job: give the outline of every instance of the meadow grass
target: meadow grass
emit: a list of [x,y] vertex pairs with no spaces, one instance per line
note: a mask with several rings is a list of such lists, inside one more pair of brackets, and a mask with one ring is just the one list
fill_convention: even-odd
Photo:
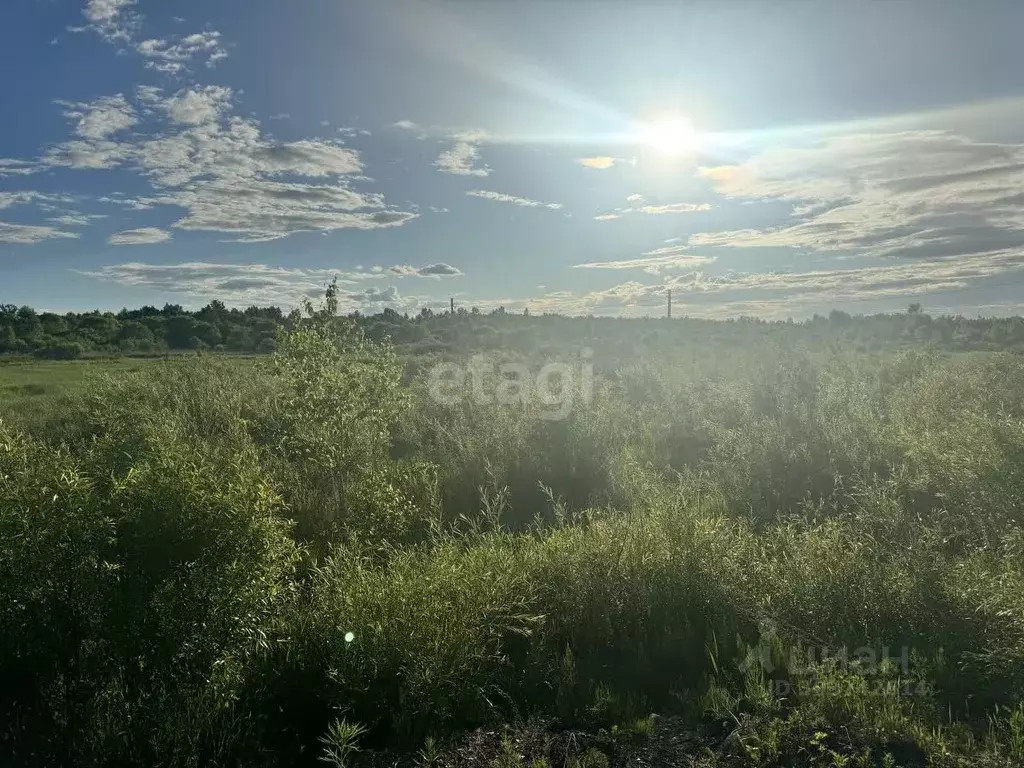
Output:
[[[1017,355],[748,348],[670,355],[597,371],[591,397],[557,420],[540,419],[535,402],[510,406],[465,395],[445,404],[431,395],[426,370],[410,377],[393,350],[335,319],[328,304],[279,338],[274,356],[245,363],[210,355],[137,363],[50,363],[0,368],[7,388],[37,384],[46,394],[8,389],[0,430],[0,753],[19,765],[370,765],[384,749],[393,765],[626,765],[634,751],[671,740],[688,746],[662,765],[1015,765],[1024,762],[1024,462],[1024,362]],[[463,740],[490,746],[467,758]]]

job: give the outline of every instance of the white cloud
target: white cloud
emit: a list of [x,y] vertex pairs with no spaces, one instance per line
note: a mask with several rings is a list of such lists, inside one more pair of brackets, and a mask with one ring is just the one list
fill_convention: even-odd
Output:
[[479,156],[478,145],[470,140],[463,139],[456,141],[451,148],[443,152],[437,159],[434,164],[441,171],[449,174],[485,177],[491,173],[489,166],[476,167],[476,162]]
[[354,128],[356,127],[349,127],[343,126],[336,129],[339,134],[346,138],[352,138],[358,136],[372,136],[371,132],[369,130]]
[[42,166],[35,162],[16,159],[0,158],[0,178],[11,176],[21,176],[34,174],[44,169]]
[[963,289],[982,279],[1024,279],[1024,257],[1011,251],[984,255],[969,259],[914,260],[874,267],[814,270],[802,272],[732,273],[712,276],[696,273],[676,278],[674,284],[685,300],[703,303],[720,303],[723,296],[731,300],[741,299],[754,302],[783,302],[792,309],[810,305],[831,306],[869,300],[891,300],[912,301],[926,294]]
[[531,312],[547,312],[574,315],[598,314],[603,315],[632,315],[653,314],[665,308],[668,285],[662,284],[646,284],[636,281],[629,281],[606,289],[577,294],[569,291],[550,291],[538,297],[524,298],[505,298],[487,301],[475,302],[483,309],[490,309],[501,305],[512,311],[520,311],[524,308],[529,308]]
[[770,229],[694,234],[690,244],[741,247],[784,247],[817,252],[829,251],[863,256],[933,258],[991,253],[1010,248],[1024,249],[1024,198],[1019,191],[1024,183],[1024,145],[977,142],[951,133],[924,130],[884,134],[862,134],[834,137],[810,146],[769,149],[735,165],[703,168],[698,172],[721,194],[741,199],[778,199],[792,202],[795,222]]
[[90,22],[101,24],[110,23],[117,20],[124,9],[135,5],[136,0],[88,0],[83,13]]
[[384,287],[369,287],[360,291],[348,292],[343,294],[349,299],[357,304],[362,308],[368,307],[381,306],[398,303],[401,297],[396,286],[392,285]]
[[413,276],[434,278],[463,276],[463,273],[459,269],[446,263],[436,263],[417,268],[409,265],[398,265],[390,267],[389,271],[394,274],[400,276]]
[[[529,307],[533,311],[579,315],[594,314],[629,316],[661,313],[665,306],[667,290],[672,290],[674,305],[678,313],[698,317],[734,317],[741,314],[771,317],[804,316],[839,305],[853,307],[859,302],[913,302],[931,294],[962,289],[981,279],[1024,280],[1024,258],[1014,253],[987,254],[970,260],[908,261],[876,267],[813,270],[801,272],[740,273],[734,272],[712,275],[699,271],[665,277],[653,284],[633,280],[599,290],[579,293],[557,291],[531,298],[505,298],[488,302],[479,302],[481,306]],[[605,262],[596,266],[618,269],[637,265],[628,263]]]
[[183,89],[165,102],[164,107],[170,119],[177,123],[195,126],[218,121],[223,113],[230,109],[231,105],[232,92],[230,88],[218,86],[208,86],[198,89]]
[[296,232],[309,231],[328,231],[344,228],[371,229],[402,225],[417,214],[386,209],[380,195],[362,195],[345,186],[334,186],[276,182],[258,178],[244,179],[237,178],[216,180],[195,184],[151,201],[188,208],[188,214],[174,224],[175,228],[237,233],[243,241],[257,242],[277,239]]
[[23,205],[37,203],[65,203],[72,202],[72,199],[66,196],[45,194],[35,191],[0,192],[0,210],[4,209],[17,205]]
[[75,132],[79,137],[88,141],[99,141],[104,140],[119,132],[129,129],[138,122],[134,110],[122,94],[108,97],[103,97],[91,103],[77,103],[60,101],[56,102],[65,107],[64,117],[78,121]]
[[162,88],[154,86],[144,85],[137,85],[135,88],[135,97],[141,106],[141,110],[148,115],[153,113],[153,108],[161,105],[163,101]]
[[128,286],[144,287],[157,291],[190,295],[204,301],[214,298],[219,298],[234,305],[298,302],[301,298],[323,288],[336,274],[328,270],[314,270],[273,267],[261,264],[218,264],[197,262],[166,265],[135,263],[104,266],[98,270],[73,270],[80,274],[100,280]]
[[156,244],[166,242],[171,239],[171,234],[164,230],[158,228],[148,227],[124,231],[113,234],[108,238],[108,243],[112,245],[135,245]]
[[634,209],[637,212],[647,214],[686,213],[707,211],[711,209],[711,204],[673,203],[675,204],[657,205],[650,205],[640,206]]
[[535,200],[484,190],[468,190],[465,195],[491,200],[497,202],[503,202],[525,207],[543,207],[554,210],[562,209],[563,205],[559,203],[547,203]]
[[218,61],[227,58],[228,54],[223,45],[220,32],[215,31],[205,31],[173,40],[163,39],[149,39],[136,44],[136,51],[148,59],[145,67],[171,74],[176,74],[187,68],[193,58],[206,57],[206,66],[211,69]]
[[97,198],[97,202],[118,205],[134,210],[147,210],[152,209],[153,205],[142,200],[131,198],[126,198],[117,193],[115,193],[108,197],[106,196]]
[[79,227],[90,226],[94,220],[106,218],[106,215],[96,214],[66,214],[59,216],[52,217],[47,220],[60,226],[73,227]]
[[605,221],[614,220],[631,213],[638,213],[654,215],[680,213],[703,212],[711,209],[711,205],[706,203],[695,204],[691,203],[677,203],[654,205],[640,205],[646,201],[640,194],[631,194],[625,199],[633,205],[627,207],[614,209],[614,211],[597,215],[593,218],[598,221]]
[[982,279],[1024,280],[1024,257],[1011,251],[984,255],[970,259],[914,260],[881,266],[785,272],[730,272],[712,275],[699,271],[664,278],[662,282],[653,286],[633,281],[608,289],[582,294],[560,295],[547,303],[548,310],[582,313],[647,306],[671,288],[679,312],[702,316],[725,316],[741,314],[784,316],[808,314],[816,309],[852,305],[867,301],[912,302],[930,294],[963,289]]
[[94,30],[109,42],[126,42],[130,40],[132,33],[139,23],[138,16],[131,10],[136,4],[136,0],[88,0],[82,14],[90,23],[86,27],[78,28],[69,28],[73,31]]
[[700,255],[689,253],[685,247],[677,246],[671,246],[648,251],[642,257],[631,259],[590,262],[572,265],[576,268],[607,269],[642,269],[647,272],[656,273],[666,269],[673,269],[683,267],[692,267],[710,263],[714,261],[714,257]]
[[124,164],[133,157],[132,145],[109,141],[69,141],[48,149],[40,161],[45,165],[55,167],[67,167],[80,170],[87,169],[95,170],[116,168]]
[[[173,125],[167,132],[113,140],[118,124],[103,123],[104,127],[84,131],[88,136],[51,147],[40,160],[44,165],[85,169],[131,168],[148,176],[158,193],[133,199],[111,196],[103,201],[137,209],[157,205],[185,207],[187,213],[171,226],[181,229],[234,233],[241,242],[262,242],[305,231],[327,232],[343,228],[372,229],[400,226],[419,214],[390,207],[380,194],[357,190],[354,185],[371,181],[362,176],[363,166],[358,152],[339,143],[320,139],[278,143],[261,133],[258,121],[230,116],[232,90],[212,86],[184,89],[166,99],[157,87],[136,88],[136,99],[150,115],[165,115]],[[294,176],[326,180],[319,184],[277,179]],[[120,96],[100,101],[105,105],[131,106]],[[70,105],[83,117],[90,105]]]
[[252,160],[255,171],[271,174],[295,174],[311,177],[360,173],[363,169],[358,152],[341,146],[320,141],[301,140],[295,142],[276,144],[263,143],[253,151]]
[[77,233],[67,232],[48,226],[32,226],[0,222],[0,243],[17,244],[33,244],[51,239],[72,238],[79,238]]
[[[378,311],[386,305],[408,311],[433,300],[422,296],[402,296],[394,286],[373,286],[362,289],[345,288],[357,280],[365,278],[366,274],[351,274],[336,270],[277,267],[263,264],[220,264],[197,262],[166,265],[135,262],[105,266],[97,270],[72,270],[79,274],[99,280],[127,286],[143,287],[163,293],[173,293],[194,297],[198,304],[217,298],[232,306],[262,305],[271,304],[286,306],[298,305],[304,297],[322,296],[326,285],[336,277],[343,288],[339,296],[339,305],[342,311]],[[382,268],[374,277],[383,278],[391,274],[390,270]]]
[[476,166],[480,153],[480,144],[494,138],[485,131],[478,129],[456,129],[423,125],[408,119],[402,119],[391,124],[391,127],[415,133],[417,139],[422,140],[431,137],[437,137],[441,140],[452,142],[451,146],[442,152],[434,162],[434,166],[442,172],[457,175],[480,177],[487,177],[493,170],[486,165]]

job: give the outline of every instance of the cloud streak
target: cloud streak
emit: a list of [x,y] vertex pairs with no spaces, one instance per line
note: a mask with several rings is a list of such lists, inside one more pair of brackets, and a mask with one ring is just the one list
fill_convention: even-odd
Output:
[[523,207],[542,207],[554,210],[559,210],[564,206],[560,203],[552,202],[546,202],[490,191],[489,190],[468,190],[465,195],[498,202],[507,203]]
[[48,226],[33,226],[0,222],[0,243],[26,245],[30,245],[54,239],[73,239],[79,237],[78,233],[64,231]]
[[622,270],[627,269],[639,269],[654,274],[667,269],[675,269],[683,267],[691,267],[708,264],[714,261],[714,257],[699,255],[688,252],[686,248],[681,246],[661,248],[646,252],[642,257],[630,259],[589,262],[573,265],[573,268]]
[[[373,285],[359,288],[360,282],[370,279],[385,279],[399,275],[390,268],[378,267],[376,272],[350,273],[335,270],[282,267],[256,263],[238,264],[191,262],[176,264],[151,264],[130,262],[105,266],[96,270],[72,270],[76,273],[99,281],[191,297],[199,304],[218,298],[231,306],[265,305],[296,306],[306,297],[322,295],[326,285],[336,278],[342,288],[339,295],[339,306],[344,311],[378,311],[386,306],[405,311],[436,302],[425,296],[401,294],[394,285]],[[454,269],[448,265],[431,265],[419,269],[433,272],[432,268],[442,266]]]
[[462,271],[455,267],[446,263],[436,263],[417,268],[409,265],[398,265],[390,267],[389,271],[393,274],[400,276],[414,276],[432,278],[438,279],[444,277],[457,277],[463,275]]
[[739,199],[771,199],[793,202],[793,222],[772,228],[696,234],[689,240],[691,244],[735,247],[784,247],[809,252],[836,252],[873,257],[934,259],[950,256],[970,257],[1024,246],[1024,145],[977,142],[948,132],[923,130],[888,134],[859,134],[832,138],[810,146],[770,149],[734,165],[701,168],[698,173],[720,194]]
[[142,245],[163,243],[171,240],[171,234],[164,230],[157,228],[149,227],[119,232],[112,235],[108,238],[108,243],[112,245],[122,246],[127,245]]

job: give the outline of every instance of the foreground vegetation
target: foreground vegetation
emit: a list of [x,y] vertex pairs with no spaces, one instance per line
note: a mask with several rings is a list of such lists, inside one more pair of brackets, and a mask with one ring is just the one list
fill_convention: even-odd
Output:
[[599,334],[568,332],[559,347],[518,356],[537,367],[562,354],[566,366],[579,366],[578,344],[594,348],[593,395],[586,401],[582,376],[562,381],[574,403],[564,419],[546,419],[535,397],[510,407],[465,391],[443,403],[431,393],[429,365],[402,360],[390,345],[367,339],[357,322],[337,317],[331,291],[325,304],[276,334],[275,354],[243,364],[208,354],[156,361],[86,380],[41,408],[22,409],[25,398],[0,399],[0,751],[17,765],[384,765],[575,766],[628,765],[1003,766],[1024,762],[1024,361],[1013,353],[927,351],[807,342],[805,327],[749,333],[724,348],[720,336],[659,338],[676,353],[629,357]]

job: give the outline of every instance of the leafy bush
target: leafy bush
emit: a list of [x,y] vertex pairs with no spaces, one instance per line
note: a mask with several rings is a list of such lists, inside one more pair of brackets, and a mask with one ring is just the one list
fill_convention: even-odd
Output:
[[[0,425],[0,752],[11,765],[359,765],[379,747],[415,750],[443,762],[445,737],[479,725],[480,763],[618,764],[622,744],[663,756],[662,712],[729,765],[1010,765],[1024,756],[1024,571],[1021,360],[1013,355],[834,350],[829,339],[848,338],[857,323],[839,314],[801,329],[806,349],[781,332],[747,323],[709,327],[707,339],[677,338],[645,326],[642,342],[677,354],[632,355],[633,340],[612,338],[597,360],[591,401],[576,382],[571,407],[554,420],[537,399],[506,406],[465,393],[447,405],[429,392],[430,368],[472,337],[470,315],[446,319],[444,344],[416,335],[432,352],[407,369],[382,330],[337,314],[337,288],[329,287],[323,304],[286,318],[253,320],[251,341],[280,327],[270,356],[253,361],[192,354],[93,379],[49,416]],[[232,313],[213,303],[195,318],[174,308],[125,322],[133,340],[165,325],[185,341],[245,345],[222,321]],[[518,359],[535,369],[594,339],[604,321],[583,320],[541,356],[497,313],[484,342],[493,361],[499,340],[516,339]],[[526,745],[499,727],[535,715],[568,732],[574,748]],[[898,656],[906,646],[905,665],[846,665],[845,649]],[[98,338],[110,330],[112,316],[94,315],[85,323]],[[924,321],[906,321],[906,337],[915,339]],[[395,314],[387,327],[402,334],[407,322]],[[589,741],[594,732],[630,738]]]

